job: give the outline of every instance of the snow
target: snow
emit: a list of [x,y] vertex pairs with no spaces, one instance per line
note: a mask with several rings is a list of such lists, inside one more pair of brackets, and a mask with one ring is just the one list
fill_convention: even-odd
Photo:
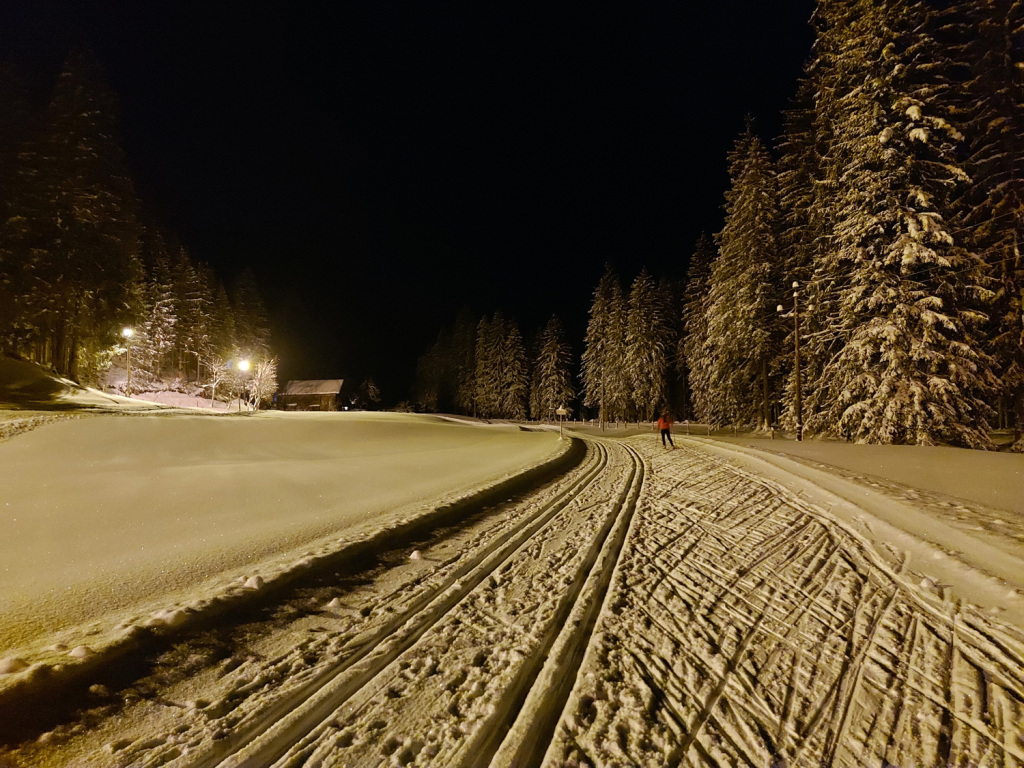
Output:
[[[342,765],[771,765],[779,757],[789,765],[1024,765],[1024,457],[957,449],[689,436],[676,427],[677,450],[663,450],[647,424],[619,429],[574,428],[588,440],[585,461],[561,478],[514,498],[434,538],[388,549],[387,539],[396,522],[467,489],[543,461],[558,451],[557,427],[544,434],[444,418],[359,414],[269,414],[233,417],[178,414],[90,417],[41,427],[0,444],[0,472],[9,455],[22,460],[2,485],[32,484],[56,502],[50,513],[71,528],[76,514],[91,516],[80,572],[103,551],[97,541],[115,535],[125,551],[140,542],[162,562],[160,580],[122,590],[138,621],[174,628],[209,608],[208,595],[224,589],[264,590],[282,568],[376,532],[380,565],[353,578],[337,573],[299,591],[257,630],[224,628],[166,653],[152,677],[160,686],[116,692],[98,680],[89,689],[99,711],[124,698],[114,717],[54,728],[14,753],[15,765],[57,766]],[[0,649],[5,679],[28,680],[39,664],[65,664],[103,652],[103,632],[91,634],[84,614],[69,632],[40,632],[39,644]],[[132,482],[137,471],[146,478],[124,504],[119,524],[98,535],[99,514],[74,499],[103,502],[107,521],[113,495],[97,489]],[[188,534],[169,550],[154,529],[171,519]],[[107,561],[123,578],[147,570],[126,553]],[[218,570],[212,581],[183,573],[197,556]],[[76,476],[78,495],[51,476],[56,466]],[[391,479],[369,494],[349,487],[369,477]],[[161,579],[169,582],[145,612],[138,607]],[[113,604],[101,628],[131,610]],[[218,531],[210,558],[202,535]],[[251,562],[243,542],[263,544]]]
[[41,649],[59,640],[71,648],[87,635],[94,650],[123,637],[133,626],[183,623],[182,609],[200,607],[231,590],[240,577],[245,589],[259,589],[264,582],[325,547],[338,548],[337,536],[363,537],[452,498],[531,466],[560,451],[556,434],[523,432],[513,427],[482,429],[419,416],[363,413],[311,414],[273,412],[236,417],[187,415],[96,416],[52,423],[0,444],[0,529],[0,657],[49,658]]

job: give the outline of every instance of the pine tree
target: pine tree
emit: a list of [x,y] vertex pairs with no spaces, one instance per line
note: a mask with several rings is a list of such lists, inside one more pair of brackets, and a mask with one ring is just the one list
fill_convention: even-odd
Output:
[[591,308],[582,363],[581,377],[584,385],[584,406],[597,407],[602,428],[606,421],[624,416],[630,399],[624,366],[626,312],[620,283],[609,263],[595,290]]
[[174,346],[177,321],[175,306],[174,288],[170,280],[170,269],[165,260],[157,266],[152,278],[146,284],[143,294],[143,310],[132,336],[133,389],[138,390],[161,379],[165,371]]
[[118,140],[116,100],[96,62],[81,50],[71,55],[57,81],[43,124],[21,147],[11,172],[13,187],[0,235],[8,284],[15,299],[13,327],[8,329],[6,346],[73,378],[79,377],[83,361],[110,349],[133,282],[137,277],[138,228],[134,190]]
[[[995,281],[995,293],[986,334],[1000,384],[1000,427],[1013,424],[1016,434],[1015,450],[1024,451],[1024,347],[1020,339],[1024,285],[1024,144],[1024,81],[1019,73],[1024,69],[1024,3],[1019,0],[990,0],[986,2],[957,2],[939,15],[934,24],[939,43],[927,52],[943,66],[935,67],[941,79],[937,85],[943,101],[961,120],[959,127],[965,135],[966,159],[963,167],[972,182],[961,186],[957,229],[967,230],[969,247],[984,258]],[[953,60],[939,58],[947,51],[952,52]]]
[[499,347],[498,359],[500,398],[499,411],[504,418],[518,420],[526,420],[528,413],[529,381],[529,367],[522,335],[514,320],[506,321],[504,338]]
[[710,237],[705,233],[699,237],[689,261],[683,311],[684,331],[682,338],[682,357],[685,361],[694,416],[700,421],[711,424],[714,420],[713,395],[710,382],[711,365],[709,360],[710,348],[708,340],[707,316],[710,305],[710,286],[711,264],[715,257],[715,247]]
[[833,65],[842,76],[835,81],[846,94],[833,103],[832,136],[824,166],[826,174],[840,181],[828,212],[831,228],[831,252],[816,265],[816,279],[829,285],[828,330],[841,348],[824,366],[810,401],[813,412],[808,429],[867,442],[932,444],[940,441],[975,447],[989,447],[986,399],[994,382],[989,360],[980,347],[977,330],[986,317],[975,309],[985,294],[983,264],[977,255],[964,248],[948,225],[952,190],[967,179],[957,162],[956,149],[961,137],[917,79],[918,66],[908,66],[926,20],[923,7],[903,2],[881,8],[865,0],[845,31],[847,39]]
[[[779,160],[777,164],[777,178],[779,194],[779,244],[782,284],[789,287],[795,282],[804,308],[814,293],[814,283],[809,286],[818,252],[826,246],[825,225],[821,214],[827,205],[822,198],[826,188],[819,180],[822,149],[816,127],[815,94],[821,67],[811,64],[799,82],[796,95],[785,114],[783,135],[779,143]],[[798,423],[796,399],[796,374],[793,354],[787,353],[775,357],[772,370],[784,380],[782,396],[783,408],[780,420],[787,429],[797,429]],[[805,343],[801,363],[801,378],[804,383],[809,379],[814,380],[820,371],[819,359],[809,355]],[[801,311],[801,330],[804,337],[820,338],[814,334],[821,329],[814,324],[815,317]],[[787,333],[782,341],[784,350],[793,350],[796,342],[792,323],[786,322]],[[789,318],[791,306],[790,288],[785,288],[780,297]]]
[[200,377],[201,358],[205,355],[210,344],[210,316],[213,303],[213,295],[210,287],[206,282],[204,273],[194,266],[186,248],[180,248],[178,259],[171,269],[175,295],[175,311],[178,321],[174,350],[177,370],[184,373],[194,365],[196,382]]
[[632,403],[635,407],[638,419],[651,420],[660,407],[665,406],[667,393],[667,379],[671,341],[671,328],[665,312],[666,307],[658,292],[657,284],[644,268],[634,281],[629,298],[626,331],[625,367],[631,384]]
[[235,334],[234,343],[240,353],[254,359],[261,359],[271,356],[269,318],[253,272],[250,268],[245,268],[237,280],[232,298],[232,305],[235,322]]
[[472,414],[474,410],[476,363],[475,359],[476,347],[476,321],[468,308],[463,308],[457,316],[452,334],[452,365],[454,376],[454,405],[456,410],[465,414]]
[[774,387],[769,374],[769,365],[778,348],[778,329],[775,314],[780,276],[778,248],[776,243],[777,207],[773,165],[767,151],[749,124],[730,155],[730,188],[726,195],[726,224],[718,236],[720,254],[712,266],[710,304],[708,310],[708,341],[709,387],[716,416],[729,422],[766,428],[770,422]]
[[538,336],[537,350],[534,365],[534,401],[533,418],[552,420],[560,407],[569,407],[575,395],[573,388],[571,371],[572,359],[571,347],[565,340],[561,322],[557,316],[553,315]]
[[478,415],[484,418],[498,417],[501,413],[502,402],[500,368],[500,346],[504,341],[506,332],[504,318],[497,311],[492,318],[482,317],[477,327],[475,356],[476,368],[475,378],[476,386],[476,410]]

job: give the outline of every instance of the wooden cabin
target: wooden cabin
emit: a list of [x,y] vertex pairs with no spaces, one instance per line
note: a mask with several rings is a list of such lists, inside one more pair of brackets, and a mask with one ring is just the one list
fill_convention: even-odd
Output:
[[291,380],[278,392],[275,399],[277,410],[322,411],[335,411],[340,409],[340,393],[344,379],[332,379],[330,380]]

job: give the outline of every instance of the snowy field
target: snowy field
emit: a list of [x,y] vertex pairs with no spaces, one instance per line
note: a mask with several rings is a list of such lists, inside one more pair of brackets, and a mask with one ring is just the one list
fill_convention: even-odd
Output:
[[[72,652],[146,624],[177,631],[129,682],[98,670],[72,716],[0,749],[0,765],[41,767],[358,766],[773,766],[1024,767],[1024,456],[951,450],[675,436],[679,449],[662,451],[654,434],[640,429],[577,432],[587,447],[583,462],[560,477],[411,542],[389,534],[392,525],[556,455],[558,435],[400,415],[318,415],[200,416],[179,414],[85,417],[49,424],[0,442],[4,488],[22,488],[18,509],[51,497],[49,533],[59,539],[75,574],[89,574],[88,600],[64,594],[73,583],[41,548],[11,570],[36,590],[36,599],[5,602],[0,617],[16,640],[0,685],[44,679],[47,665],[85,663]],[[259,612],[190,631],[178,621],[201,614],[233,591],[260,591],[265,580],[373,534],[374,561],[303,577]],[[42,615],[73,628],[55,640]],[[111,498],[125,500],[119,516],[112,516]]]
[[[339,535],[355,540],[541,462],[562,450],[554,434],[457,424],[430,417],[384,414],[287,414],[276,412],[235,416],[174,414],[88,415],[47,424],[0,443],[0,526],[0,660],[0,671],[24,664],[60,662],[61,647],[96,653],[141,625],[181,621],[192,611],[226,592],[259,585],[324,548],[337,548]],[[12,677],[0,675],[0,689]]]

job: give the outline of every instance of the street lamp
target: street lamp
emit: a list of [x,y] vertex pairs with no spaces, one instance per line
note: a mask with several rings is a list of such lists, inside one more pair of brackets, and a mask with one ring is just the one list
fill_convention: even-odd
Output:
[[[250,367],[250,363],[247,359],[243,359],[238,362],[238,368],[243,374],[247,373]],[[239,397],[239,405],[238,409],[239,413],[241,412],[242,392],[240,392]],[[246,390],[245,389],[244,384],[245,380],[243,378],[243,387],[242,391]]]
[[131,346],[131,339],[134,334],[134,330],[130,327],[124,327],[121,332],[126,341],[126,366],[127,376],[125,393],[127,397],[131,398],[131,362],[130,358]]
[[[794,348],[795,392],[796,420],[796,441],[802,441],[803,424],[802,419],[802,404],[800,358],[799,317],[798,308],[799,282],[795,280],[792,284],[793,292]],[[781,313],[784,309],[783,305],[779,304],[776,310]]]

